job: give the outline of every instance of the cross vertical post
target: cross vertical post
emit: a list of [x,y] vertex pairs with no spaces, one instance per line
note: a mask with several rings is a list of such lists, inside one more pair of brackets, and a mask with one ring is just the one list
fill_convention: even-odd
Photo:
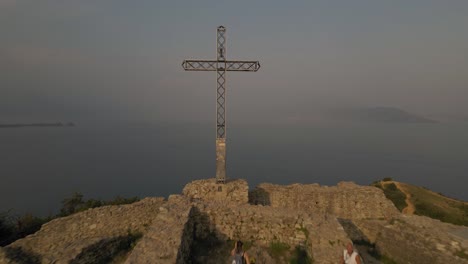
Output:
[[217,91],[216,118],[217,122],[216,133],[216,179],[218,183],[224,183],[226,178],[226,80],[225,76],[226,72],[226,62],[225,58],[226,54],[225,45],[226,43],[225,28],[221,26],[217,28],[217,64],[216,68],[217,76]]
[[226,71],[233,71],[256,72],[260,67],[260,63],[257,61],[231,61],[226,59],[226,28],[220,25],[217,29],[217,60],[183,60],[182,67],[187,71],[216,71],[216,81],[217,85],[216,94],[216,181],[221,184],[226,182],[226,134],[227,136],[226,124]]

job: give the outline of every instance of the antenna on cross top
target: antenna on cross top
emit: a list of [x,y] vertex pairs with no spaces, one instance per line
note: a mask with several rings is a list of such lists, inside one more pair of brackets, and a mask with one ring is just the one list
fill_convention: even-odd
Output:
[[259,70],[260,66],[259,61],[229,60],[226,59],[226,28],[220,25],[217,29],[217,60],[183,60],[182,67],[187,71],[216,71],[216,155],[216,181],[219,183],[225,183],[226,179],[226,134],[227,130],[226,123],[226,71],[245,72],[255,72]]

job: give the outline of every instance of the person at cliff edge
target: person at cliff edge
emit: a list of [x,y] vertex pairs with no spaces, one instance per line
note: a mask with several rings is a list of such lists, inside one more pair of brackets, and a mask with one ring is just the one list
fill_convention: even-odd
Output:
[[361,259],[358,253],[355,251],[351,242],[350,241],[347,245],[346,249],[344,249],[343,254],[344,255],[340,256],[340,264],[362,264]]

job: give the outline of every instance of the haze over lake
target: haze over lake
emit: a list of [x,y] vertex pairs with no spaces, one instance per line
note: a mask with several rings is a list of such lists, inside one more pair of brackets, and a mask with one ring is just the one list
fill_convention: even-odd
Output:
[[[0,187],[0,212],[12,209],[14,213],[30,212],[39,216],[58,212],[61,200],[76,191],[83,193],[86,198],[108,199],[117,196],[167,196],[173,193],[181,193],[183,186],[190,180],[215,177],[214,129],[212,124],[104,124],[91,124],[81,123],[75,127],[13,128],[0,130],[0,164],[2,179]],[[397,180],[423,186],[452,197],[468,200],[468,194],[464,183],[468,169],[468,123],[406,124],[350,123],[317,122],[306,125],[262,125],[230,124],[228,132],[228,177],[247,179],[251,188],[262,182],[285,184],[297,182],[333,185],[340,181],[353,181],[360,184],[367,184],[385,177],[392,177]]]

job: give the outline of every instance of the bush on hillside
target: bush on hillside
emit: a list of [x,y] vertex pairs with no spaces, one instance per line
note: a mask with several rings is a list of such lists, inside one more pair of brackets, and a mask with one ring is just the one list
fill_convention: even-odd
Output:
[[80,210],[84,205],[83,196],[81,193],[75,192],[71,197],[67,198],[65,198],[62,202],[62,207],[60,211],[60,216],[65,216],[70,215]]
[[396,185],[393,183],[389,184],[387,184],[383,190],[386,197],[388,199],[392,201],[398,210],[402,211],[405,207],[407,207],[406,199],[406,195],[398,189]]
[[51,219],[46,218],[42,218],[36,217],[29,213],[23,215],[18,217],[16,216],[12,216],[7,213],[2,213],[0,216],[0,246],[5,246],[18,239],[22,238],[39,230],[44,223]]
[[27,213],[21,216],[12,216],[8,213],[0,213],[0,246],[5,246],[13,242],[18,239],[20,239],[36,232],[40,229],[43,224],[55,218],[67,216],[79,212],[92,208],[108,205],[115,205],[128,204],[141,200],[137,197],[125,198],[118,196],[114,200],[104,201],[93,199],[84,200],[82,194],[78,192],[74,192],[70,197],[66,198],[62,201],[62,207],[58,215],[45,218],[37,217],[29,213]]
[[116,197],[112,200],[107,201],[92,199],[84,200],[82,194],[78,192],[74,192],[70,198],[65,198],[62,202],[62,207],[60,211],[60,216],[66,216],[92,208],[95,208],[108,205],[117,205],[130,204],[141,200],[137,197],[126,198],[119,196]]
[[34,233],[40,229],[42,225],[50,220],[49,218],[42,218],[34,216],[29,213],[27,213],[17,219],[16,222],[16,239],[18,239]]
[[6,213],[0,213],[0,246],[4,246],[9,243],[9,241],[13,233],[13,229],[11,225],[9,223],[7,218],[8,214]]
[[463,225],[468,226],[468,218],[467,218],[463,216],[462,217],[452,214],[451,214],[442,208],[441,208],[436,205],[422,201],[418,200],[416,200],[414,204],[415,204],[415,214],[427,216],[436,219],[438,219],[444,222],[451,223],[457,225]]

